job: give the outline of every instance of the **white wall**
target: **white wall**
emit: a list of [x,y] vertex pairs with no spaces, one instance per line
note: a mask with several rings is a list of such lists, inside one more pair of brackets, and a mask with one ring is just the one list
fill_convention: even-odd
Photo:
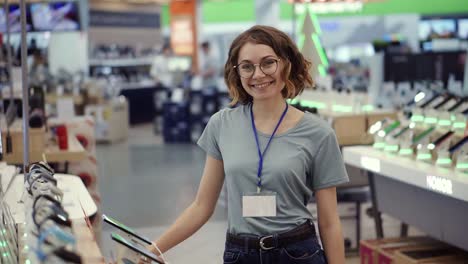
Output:
[[50,39],[48,56],[49,64],[49,69],[53,75],[61,68],[63,68],[72,73],[79,71],[88,72],[88,40],[87,33],[83,32],[69,32],[67,33],[58,33],[50,35]]

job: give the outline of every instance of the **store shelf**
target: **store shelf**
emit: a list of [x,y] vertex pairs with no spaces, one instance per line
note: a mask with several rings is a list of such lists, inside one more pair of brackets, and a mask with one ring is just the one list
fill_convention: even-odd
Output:
[[460,172],[457,172],[452,169],[438,167],[427,163],[386,153],[367,146],[357,146],[353,147],[347,147],[343,148],[343,156],[345,163],[359,168],[368,170],[383,176],[396,180],[431,191],[467,202],[468,202],[468,175]]
[[[344,147],[343,152],[344,159],[346,164],[355,166],[368,172],[372,196],[372,205],[376,212],[382,212],[392,216],[430,236],[468,251],[468,238],[465,233],[459,231],[465,228],[468,218],[468,175],[448,169],[441,168],[418,161],[384,153],[369,147]],[[385,237],[381,219],[379,213],[374,215],[376,228],[377,237]]]
[[[102,264],[106,263],[106,262],[100,250],[95,237],[92,230],[88,226],[85,219],[76,219],[72,221],[72,232],[76,239],[76,251],[80,254],[81,258],[83,264]],[[36,245],[36,238],[34,236],[30,236],[26,235],[29,241],[21,238],[26,236],[24,235],[31,232],[26,230],[27,228],[25,224],[21,223],[22,224],[18,224],[18,236],[19,248],[25,248],[29,244]],[[19,257],[19,263],[42,263],[38,260],[34,251],[30,250],[20,252]]]
[[152,64],[154,59],[154,58],[150,56],[150,57],[138,58],[134,58],[112,59],[90,59],[89,61],[89,65],[92,66],[99,66],[118,67],[122,67],[143,66],[148,66]]
[[[97,213],[97,207],[81,179],[78,176],[65,174],[55,174],[54,177],[58,182],[57,187],[63,191],[63,195],[62,206],[69,215],[72,225],[72,232],[76,240],[76,249],[82,259],[82,263],[88,264],[95,263],[106,263],[99,248],[91,226],[88,225],[86,218]],[[37,236],[33,235],[35,227],[32,223],[32,219],[25,219],[25,217],[31,217],[31,209],[33,202],[29,194],[24,193],[24,175],[20,174],[13,179],[10,191],[5,195],[5,202],[9,206],[14,221],[17,227],[19,248],[19,263],[39,263],[36,252],[31,245],[37,246]],[[8,175],[8,180],[2,177],[2,181],[9,181],[13,176],[10,167],[5,166],[0,171],[4,175]]]
[[47,94],[46,97],[46,103],[51,104],[56,104],[59,99],[72,99],[75,105],[80,105],[84,103],[84,99],[82,95],[65,95],[59,96],[55,94]]
[[[81,161],[87,157],[87,152],[82,146],[74,135],[68,135],[68,150],[60,150],[56,144],[48,143],[45,148],[45,152],[31,151],[30,154],[30,163],[41,161],[43,160],[43,153],[47,161],[53,163],[58,162]],[[19,164],[23,163],[23,152],[14,152],[12,153],[4,153],[4,161],[10,164]]]
[[[86,213],[86,216],[91,216],[97,213],[97,207],[92,198],[81,179],[78,176],[65,174],[55,174],[54,177],[58,182],[58,188],[62,190],[64,194],[62,204],[72,220],[80,219],[84,219]],[[11,188],[5,197],[5,201],[9,205],[13,217],[16,223],[23,223],[25,220],[25,206],[26,202],[19,202],[23,199],[26,199],[28,194],[24,193],[24,175],[19,173],[13,180]]]
[[153,88],[157,86],[156,82],[152,81],[145,81],[143,82],[136,82],[132,83],[128,82],[129,83],[123,83],[119,84],[119,88],[122,90],[142,89],[149,88]]

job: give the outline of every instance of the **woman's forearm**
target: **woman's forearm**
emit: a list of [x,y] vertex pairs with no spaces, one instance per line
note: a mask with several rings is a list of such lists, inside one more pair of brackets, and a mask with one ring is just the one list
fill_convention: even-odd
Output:
[[345,264],[344,246],[344,242],[342,234],[341,224],[338,219],[336,223],[328,226],[320,227],[320,233],[322,244],[326,254],[327,260],[329,264]]
[[[160,237],[158,239],[156,243],[159,248],[163,253],[180,243],[189,237],[197,231],[208,221],[214,211],[207,209],[194,202],[177,218],[174,224]],[[158,255],[160,254],[154,249],[151,250]]]

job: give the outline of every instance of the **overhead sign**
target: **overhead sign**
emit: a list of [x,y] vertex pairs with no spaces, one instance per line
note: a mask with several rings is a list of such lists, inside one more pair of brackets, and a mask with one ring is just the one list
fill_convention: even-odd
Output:
[[142,28],[155,28],[159,29],[161,26],[161,22],[160,13],[133,12],[112,12],[100,10],[90,10],[90,26],[95,27],[119,27]]
[[307,7],[315,14],[319,14],[338,13],[358,12],[362,11],[364,4],[359,1],[355,2],[315,2],[311,3],[297,4],[295,10],[296,14],[300,14],[304,13]]

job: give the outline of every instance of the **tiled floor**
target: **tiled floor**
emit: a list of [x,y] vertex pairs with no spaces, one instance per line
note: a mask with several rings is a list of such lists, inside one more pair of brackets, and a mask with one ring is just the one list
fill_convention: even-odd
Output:
[[[150,238],[154,238],[161,234],[191,202],[196,193],[202,172],[205,155],[197,146],[188,144],[179,144],[167,145],[163,144],[161,138],[154,135],[151,125],[145,125],[131,129],[128,141],[105,145],[98,145],[97,154],[99,165],[99,178],[103,212],[135,229],[140,233]],[[167,257],[172,264],[189,263],[221,263],[226,227],[226,208],[223,198],[220,198],[215,214],[203,228],[189,239],[167,253]],[[117,254],[116,245],[109,239],[109,234],[116,231],[108,226],[104,225],[102,244],[103,255],[109,257]],[[365,213],[370,204],[362,206],[362,238],[375,238],[373,222]],[[384,226],[387,236],[397,235],[399,223],[388,217],[384,217]],[[355,220],[342,220],[345,237],[354,240]],[[347,263],[359,263],[359,257],[348,257]],[[348,205],[341,205],[341,211],[354,210]],[[418,232],[410,228],[410,233]]]

